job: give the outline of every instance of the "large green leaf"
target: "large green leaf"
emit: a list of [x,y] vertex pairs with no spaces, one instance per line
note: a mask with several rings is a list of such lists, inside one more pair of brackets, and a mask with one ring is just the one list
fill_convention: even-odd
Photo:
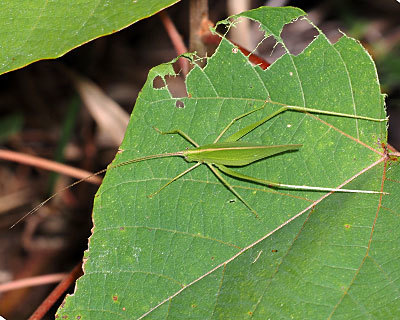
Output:
[[[352,189],[379,190],[383,187],[391,195],[325,193],[272,189],[227,177],[228,182],[259,212],[259,220],[203,165],[173,183],[153,198],[146,197],[191,165],[180,158],[155,159],[109,170],[95,200],[93,232],[85,258],[85,274],[77,283],[77,290],[58,311],[59,318],[78,319],[137,319],[144,315],[156,319],[209,319],[241,319],[252,316],[260,319],[393,318],[399,313],[399,219],[397,193],[400,180],[398,162],[387,160],[382,145],[386,140],[386,123],[288,111],[274,118],[244,137],[244,141],[268,144],[304,144],[300,151],[281,154],[236,170],[249,175],[283,183],[329,187],[345,186]],[[156,78],[174,74],[171,64],[163,64],[152,69],[138,99],[119,154],[113,164],[146,155],[182,150],[191,145],[177,135],[160,135],[153,127],[163,130],[181,129],[200,144],[211,143],[233,118],[265,103],[267,99],[280,103],[380,118],[385,118],[384,104],[373,62],[358,42],[345,35],[333,46],[322,33],[299,55],[285,54],[265,71],[253,65],[224,38],[204,69],[195,65],[186,80],[188,97],[173,98],[167,87],[155,89],[152,82]],[[279,35],[284,25],[305,14],[296,8],[261,8],[242,14],[260,22],[263,29],[281,42]],[[226,134],[232,133],[280,107],[269,103],[266,108],[238,121]]]
[[73,1],[63,0],[19,0],[17,1],[2,1],[0,12],[0,74],[20,68],[30,63],[43,59],[57,58],[76,47],[96,38],[113,33],[126,27],[139,20],[146,18],[175,3],[180,0],[131,0],[117,1],[101,0],[97,1],[77,0]]

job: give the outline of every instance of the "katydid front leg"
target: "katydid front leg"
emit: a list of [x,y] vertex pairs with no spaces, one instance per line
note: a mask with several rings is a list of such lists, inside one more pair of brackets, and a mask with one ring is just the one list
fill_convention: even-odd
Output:
[[153,128],[158,132],[163,135],[170,134],[177,134],[179,135],[196,147],[196,149],[194,149],[183,151],[184,156],[187,161],[198,161],[195,165],[189,168],[173,178],[155,192],[148,196],[151,198],[158,193],[170,184],[184,175],[197,167],[202,164],[206,164],[209,168],[226,188],[227,188],[249,209],[258,219],[258,214],[232,186],[226,181],[218,170],[214,167],[212,163],[206,162],[207,158],[201,158],[201,155],[207,150],[202,150],[201,153],[197,152],[197,156],[200,156],[200,160],[192,160],[187,157],[191,157],[193,153],[195,153],[201,148],[189,135],[178,129],[169,131],[163,132],[156,128]]

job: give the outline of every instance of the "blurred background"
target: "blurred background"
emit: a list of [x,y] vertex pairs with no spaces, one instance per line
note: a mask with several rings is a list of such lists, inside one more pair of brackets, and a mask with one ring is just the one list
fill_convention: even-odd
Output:
[[[54,160],[92,172],[105,168],[112,160],[122,139],[124,130],[138,94],[145,81],[150,68],[174,58],[177,54],[159,15],[154,15],[112,35],[95,40],[68,53],[60,59],[36,62],[24,68],[0,76],[0,148]],[[0,172],[0,284],[16,279],[61,272],[69,272],[81,259],[91,232],[91,208],[94,194],[99,186],[85,183],[67,191],[11,230],[9,228],[16,220],[50,195],[74,181],[73,179],[30,166],[2,160]],[[389,143],[400,151],[400,4],[395,0],[376,1],[372,0],[354,1],[336,0],[318,1],[247,1],[243,0],[223,1],[209,0],[209,19],[214,23],[232,14],[263,5],[278,6],[289,5],[299,7],[308,13],[308,17],[335,43],[340,37],[341,31],[361,42],[375,60],[383,93],[389,94],[386,100],[387,111],[390,116]],[[45,285],[0,293],[0,314],[8,319],[26,319],[44,299],[55,285]],[[298,55],[317,34],[305,24],[297,23],[285,28],[284,37],[291,52]],[[189,48],[189,1],[182,1],[166,10],[185,42]],[[230,34],[232,40],[248,50],[253,50],[262,39],[257,25],[247,23]],[[274,42],[266,40],[256,53],[271,63],[283,53],[279,49],[271,50]],[[49,314],[47,319],[54,319],[55,308]],[[177,84],[178,93],[181,87]]]

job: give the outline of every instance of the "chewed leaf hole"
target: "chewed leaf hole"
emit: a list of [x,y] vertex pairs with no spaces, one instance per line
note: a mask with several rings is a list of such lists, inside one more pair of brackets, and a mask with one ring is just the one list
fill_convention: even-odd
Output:
[[166,83],[171,97],[175,98],[188,97],[186,87],[184,80],[181,76],[175,76],[167,75],[165,78]]
[[181,100],[176,100],[176,104],[175,102],[176,107],[181,109],[184,108],[185,108],[184,102]]
[[161,76],[156,76],[153,80],[153,88],[156,89],[161,89],[167,86],[166,85],[166,84],[164,80]]
[[[289,52],[294,55],[298,55],[304,51],[318,35],[318,30],[313,27],[306,19],[297,19],[291,23],[284,26],[282,31],[281,36],[286,47]],[[332,33],[331,36],[339,38],[341,33],[337,30],[336,34]],[[285,51],[283,47],[281,47],[282,53]]]

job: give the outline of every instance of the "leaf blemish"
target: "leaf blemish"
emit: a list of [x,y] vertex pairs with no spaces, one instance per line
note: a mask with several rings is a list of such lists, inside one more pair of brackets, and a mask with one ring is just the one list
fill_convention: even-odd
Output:
[[181,100],[176,100],[176,103],[175,104],[177,108],[181,109],[185,108],[184,102]]
[[262,249],[261,251],[259,251],[257,256],[253,262],[251,263],[253,264],[258,260],[263,251]]
[[344,226],[346,229],[350,229],[351,227],[351,225],[350,224],[345,224]]
[[234,54],[238,53],[238,49],[239,48],[236,47],[232,48],[232,53],[234,53]]

